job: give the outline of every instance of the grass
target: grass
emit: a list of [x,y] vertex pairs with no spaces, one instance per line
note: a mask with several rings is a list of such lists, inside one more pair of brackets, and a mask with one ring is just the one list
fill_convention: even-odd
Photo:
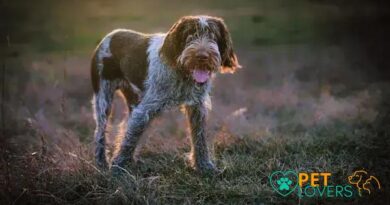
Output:
[[[372,139],[367,139],[367,133],[373,136],[368,127],[363,127],[352,132],[350,128],[342,130],[341,125],[326,126],[308,132],[286,135],[282,134],[265,136],[260,139],[253,139],[246,137],[237,140],[231,144],[220,144],[215,146],[215,157],[218,167],[223,168],[224,172],[219,175],[200,175],[186,166],[182,156],[188,150],[184,149],[177,153],[156,153],[148,151],[141,153],[142,163],[134,164],[128,167],[124,175],[118,178],[112,177],[109,172],[99,171],[93,164],[93,157],[87,152],[88,148],[82,145],[77,149],[73,148],[73,152],[57,151],[56,155],[61,155],[62,161],[58,161],[59,157],[48,153],[35,153],[13,159],[14,163],[9,165],[9,169],[18,173],[11,173],[14,181],[9,189],[11,195],[2,195],[2,200],[10,200],[16,204],[32,203],[49,204],[249,204],[306,204],[363,203],[369,199],[356,197],[347,200],[335,199],[300,199],[294,194],[288,197],[281,197],[272,190],[268,181],[268,176],[275,170],[290,170],[310,172],[332,172],[331,182],[347,184],[346,177],[356,168],[362,166],[361,154],[373,149]],[[377,172],[379,178],[385,179],[385,172]],[[21,169],[22,163],[27,169]]]

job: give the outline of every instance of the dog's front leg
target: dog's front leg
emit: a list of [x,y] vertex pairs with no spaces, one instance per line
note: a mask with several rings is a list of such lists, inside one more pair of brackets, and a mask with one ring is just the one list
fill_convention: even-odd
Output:
[[151,120],[158,114],[159,114],[163,107],[160,102],[141,102],[132,112],[131,116],[129,119],[126,133],[124,138],[120,146],[119,151],[114,159],[112,164],[112,168],[114,172],[120,171],[120,169],[124,167],[128,162],[132,161],[134,151],[141,136]]
[[202,104],[190,105],[186,105],[186,112],[188,120],[191,137],[191,145],[190,162],[192,167],[201,172],[209,172],[209,171],[213,172],[217,171],[215,166],[210,159],[210,155],[206,137],[206,125],[207,109],[203,102]]

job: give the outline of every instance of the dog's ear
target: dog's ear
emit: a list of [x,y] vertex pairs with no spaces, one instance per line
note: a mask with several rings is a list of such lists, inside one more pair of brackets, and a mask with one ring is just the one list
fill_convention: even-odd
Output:
[[163,44],[160,50],[160,55],[165,62],[169,65],[173,67],[177,67],[177,60],[184,48],[186,39],[185,34],[186,24],[188,24],[189,23],[185,17],[183,17],[171,27],[166,36]]
[[218,37],[217,42],[221,56],[221,73],[234,73],[237,69],[241,68],[241,66],[238,61],[237,57],[233,49],[233,45],[231,37],[226,25],[222,19],[217,18],[213,21],[215,21],[218,27],[219,33]]

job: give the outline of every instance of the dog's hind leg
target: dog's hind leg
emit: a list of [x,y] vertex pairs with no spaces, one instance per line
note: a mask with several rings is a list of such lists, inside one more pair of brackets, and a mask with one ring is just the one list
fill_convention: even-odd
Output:
[[108,167],[108,165],[105,153],[106,137],[106,130],[108,119],[110,115],[111,111],[111,107],[114,95],[116,88],[115,82],[107,80],[102,79],[100,82],[99,89],[97,93],[95,93],[93,100],[94,113],[96,122],[95,137],[95,146],[96,144],[95,153],[95,157],[97,166],[104,169]]
[[[141,99],[141,97],[142,97],[140,92],[142,92],[136,86],[126,81],[121,81],[121,83],[120,90],[125,100],[128,107],[129,115],[131,112],[133,107],[137,105]],[[138,92],[140,93],[137,93]]]

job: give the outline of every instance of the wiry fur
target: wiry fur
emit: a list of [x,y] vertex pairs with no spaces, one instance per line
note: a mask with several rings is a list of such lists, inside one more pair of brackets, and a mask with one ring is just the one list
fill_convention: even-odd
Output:
[[[107,124],[107,119],[110,114],[112,99],[115,91],[119,88],[127,100],[130,116],[127,123],[127,130],[115,157],[112,163],[112,169],[122,167],[128,162],[132,161],[132,157],[140,137],[152,119],[158,115],[164,110],[177,106],[184,105],[188,119],[191,136],[191,165],[199,171],[216,170],[210,159],[206,138],[205,127],[207,115],[207,108],[211,108],[209,93],[211,88],[211,82],[216,71],[223,71],[224,67],[229,67],[232,71],[240,67],[233,51],[230,36],[222,20],[218,18],[205,16],[193,17],[183,17],[173,26],[167,34],[158,34],[148,35],[129,30],[116,30],[107,35],[98,46],[93,57],[91,73],[95,95],[93,100],[97,125],[95,133],[96,147],[96,162],[101,167],[107,167],[107,161],[105,157],[105,132]],[[198,83],[190,76],[194,69],[207,70],[211,72],[210,79],[203,83]]]

